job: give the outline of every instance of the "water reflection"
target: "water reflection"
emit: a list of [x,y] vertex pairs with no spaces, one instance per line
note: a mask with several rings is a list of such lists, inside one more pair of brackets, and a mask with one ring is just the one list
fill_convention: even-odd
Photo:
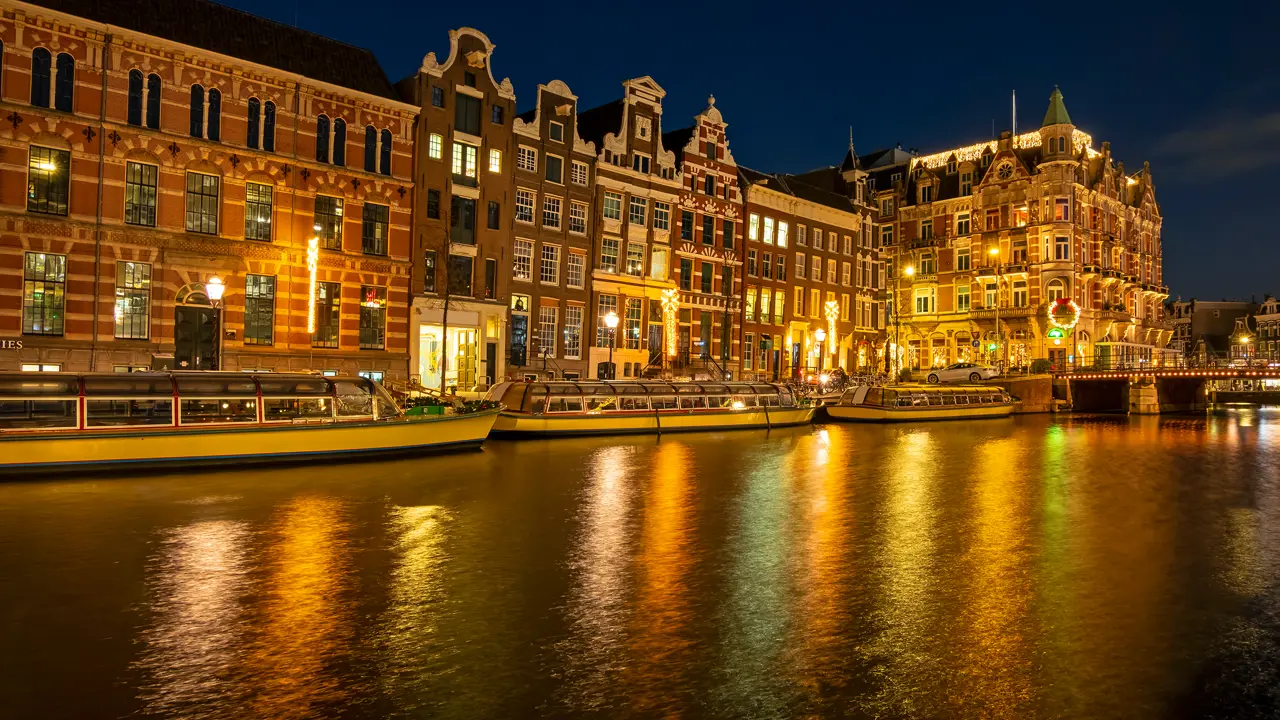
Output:
[[196,718],[225,717],[227,704],[236,702],[246,689],[232,678],[246,627],[240,602],[249,585],[250,560],[248,553],[251,530],[245,522],[209,519],[162,532],[159,552],[152,562],[149,613],[154,618],[152,626],[141,632],[142,649],[137,665],[145,678],[138,694],[148,713]]
[[368,692],[364,675],[339,675],[336,666],[350,649],[355,619],[344,595],[349,589],[351,527],[340,501],[329,497],[301,496],[284,505],[275,522],[265,560],[267,574],[255,624],[258,631],[244,659],[244,674],[252,679],[256,691],[250,700],[249,713],[254,717],[307,718],[335,713],[335,708]]

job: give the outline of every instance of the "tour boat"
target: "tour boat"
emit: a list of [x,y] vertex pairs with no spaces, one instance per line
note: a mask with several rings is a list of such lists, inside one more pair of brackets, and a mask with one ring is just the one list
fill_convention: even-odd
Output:
[[810,423],[814,410],[812,406],[799,403],[788,388],[774,384],[641,381],[624,382],[594,381],[537,381],[498,384],[489,394],[489,399],[501,402],[503,408],[494,426],[494,435],[517,436],[535,436],[655,433],[784,427]]
[[483,442],[496,420],[498,409],[453,415],[407,417],[381,385],[361,377],[324,377],[308,374],[271,374],[199,372],[91,374],[0,372],[0,478],[49,472],[154,465],[203,467],[213,464],[296,462],[359,456],[383,456],[476,447]]
[[864,422],[909,422],[1009,417],[1014,406],[1011,398],[1003,388],[996,386],[970,385],[928,385],[902,384],[879,387],[860,386],[846,390],[838,402],[827,404],[824,408],[830,418],[837,420]]

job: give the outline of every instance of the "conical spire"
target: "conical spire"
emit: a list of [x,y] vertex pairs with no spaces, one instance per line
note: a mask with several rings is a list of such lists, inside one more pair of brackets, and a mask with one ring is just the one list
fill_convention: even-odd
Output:
[[1063,97],[1058,87],[1056,86],[1051,96],[1049,106],[1043,121],[1042,127],[1061,124],[1072,124],[1064,104]]

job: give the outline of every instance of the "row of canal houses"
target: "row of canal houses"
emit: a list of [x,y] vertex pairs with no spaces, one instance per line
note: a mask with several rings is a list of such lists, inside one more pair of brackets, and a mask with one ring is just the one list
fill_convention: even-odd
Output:
[[452,31],[444,60],[429,52],[417,73],[393,84],[370,52],[203,0],[91,2],[84,0],[0,1],[0,314],[0,370],[128,371],[149,368],[354,372],[391,382],[470,389],[511,377],[592,378],[611,357],[619,378],[722,371],[738,377],[782,377],[823,360],[827,366],[866,364],[882,322],[883,271],[871,241],[861,170],[824,170],[807,176],[769,175],[738,166],[715,98],[690,122],[664,122],[664,89],[649,76],[624,81],[618,100],[586,110],[561,80],[538,85],[531,109],[519,115],[513,84],[493,74],[494,44],[471,27]]

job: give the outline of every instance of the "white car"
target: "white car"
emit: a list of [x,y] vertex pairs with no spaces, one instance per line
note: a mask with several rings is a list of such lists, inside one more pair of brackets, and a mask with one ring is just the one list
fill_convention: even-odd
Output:
[[978,382],[996,377],[1000,374],[995,368],[979,364],[966,362],[959,362],[945,367],[929,370],[927,377],[927,382],[933,384],[944,382],[952,382],[963,381]]

